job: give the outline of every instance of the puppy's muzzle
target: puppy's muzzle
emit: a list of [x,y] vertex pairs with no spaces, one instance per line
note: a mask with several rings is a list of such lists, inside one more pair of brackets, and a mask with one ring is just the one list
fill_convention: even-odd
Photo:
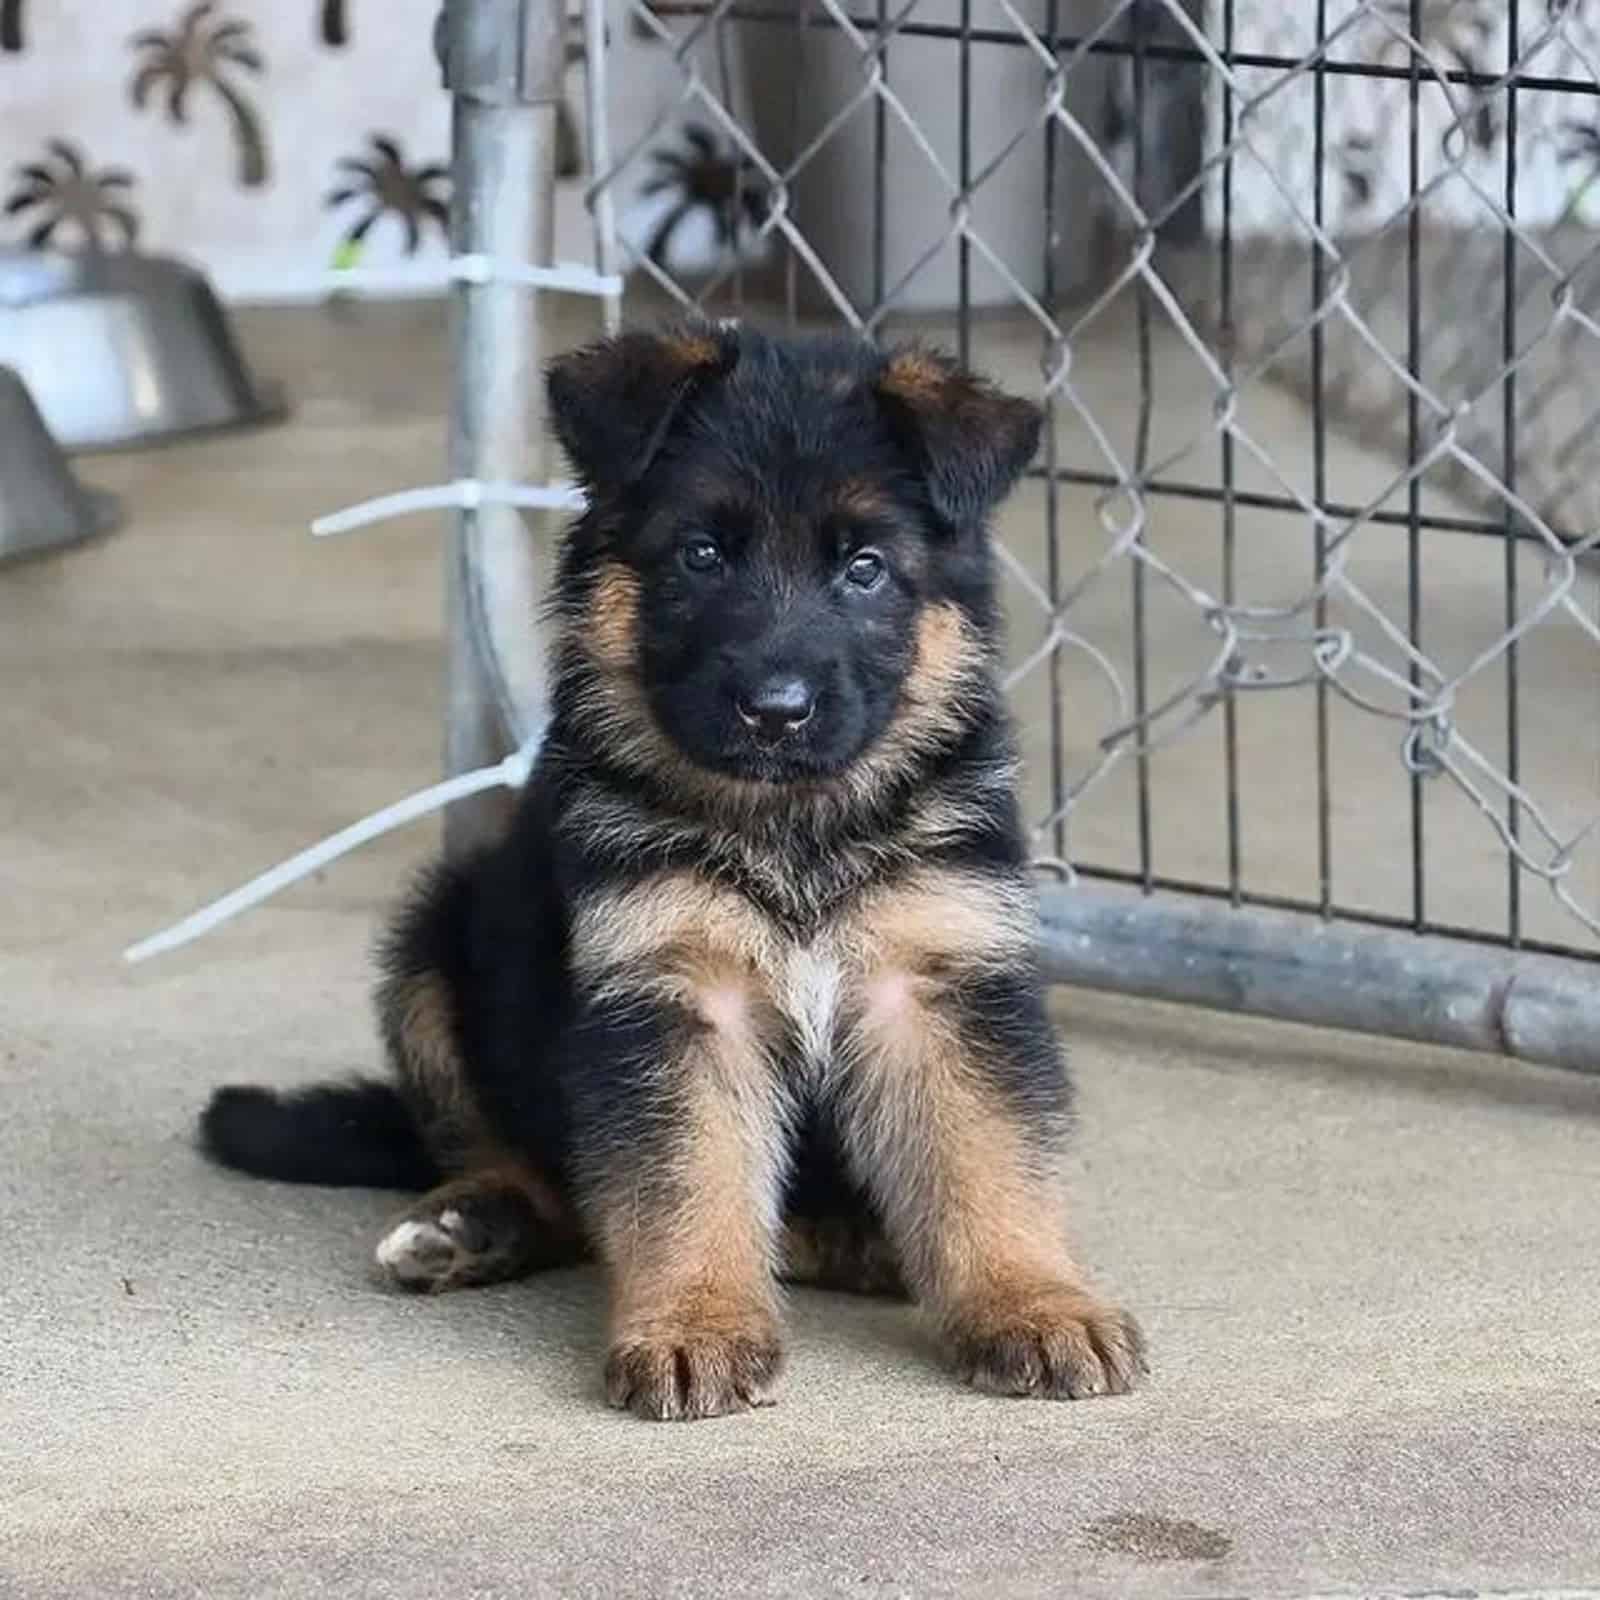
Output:
[[736,708],[742,721],[762,744],[776,744],[807,725],[815,713],[817,697],[815,686],[799,676],[783,675],[767,679],[736,695]]

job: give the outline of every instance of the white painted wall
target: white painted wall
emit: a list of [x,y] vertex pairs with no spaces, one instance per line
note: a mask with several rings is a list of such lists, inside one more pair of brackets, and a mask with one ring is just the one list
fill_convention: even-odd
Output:
[[[11,0],[20,6],[23,49],[0,51],[0,205],[31,187],[21,169],[41,162],[61,173],[49,142],[64,139],[80,152],[92,174],[120,168],[133,178],[132,188],[106,194],[138,213],[140,249],[186,256],[206,268],[223,294],[250,301],[322,295],[323,277],[360,205],[330,211],[325,196],[340,183],[339,157],[370,157],[369,137],[378,132],[397,140],[410,168],[449,160],[449,105],[431,49],[438,0],[347,0],[348,43],[335,48],[320,33],[323,0],[224,0],[200,19],[202,33],[238,23],[226,37],[234,49],[259,55],[261,71],[235,59],[218,65],[260,129],[269,169],[264,183],[242,183],[238,140],[229,108],[212,84],[196,81],[186,98],[184,124],[168,115],[166,83],[154,84],[143,111],[132,104],[129,86],[153,52],[131,42],[146,29],[176,36],[193,7],[187,0]],[[619,0],[612,23],[613,145],[619,155],[678,104],[682,75],[668,46],[641,40],[627,23]],[[438,265],[446,254],[441,230],[428,224],[417,256],[406,257],[403,224],[389,217],[377,222],[363,249],[362,266]],[[593,259],[581,179],[558,187],[557,256],[567,259]],[[0,242],[22,243],[50,208],[46,200],[0,219]],[[569,102],[582,126],[582,67],[569,71]],[[71,245],[77,232],[65,224],[55,238]],[[636,183],[649,164],[632,165],[628,181]]]

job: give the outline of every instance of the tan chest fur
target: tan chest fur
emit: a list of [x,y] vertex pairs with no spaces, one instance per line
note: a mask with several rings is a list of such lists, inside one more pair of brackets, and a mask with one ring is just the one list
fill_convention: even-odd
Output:
[[1020,878],[922,867],[856,895],[806,938],[791,934],[741,892],[687,872],[671,872],[620,891],[600,892],[581,903],[575,920],[572,956],[579,984],[592,995],[635,1001],[652,999],[679,1007],[716,1033],[745,1035],[767,1047],[788,1041],[802,1071],[823,1074],[848,1048],[857,1025],[872,1018],[882,1023],[914,1011],[924,1016],[941,987],[1024,960],[1035,934],[1034,909],[1029,885]]

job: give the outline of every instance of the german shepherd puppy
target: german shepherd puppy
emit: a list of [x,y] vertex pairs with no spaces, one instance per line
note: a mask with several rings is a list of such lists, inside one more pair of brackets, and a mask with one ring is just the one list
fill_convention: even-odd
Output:
[[379,1266],[395,1283],[431,1291],[487,1283],[597,1254],[610,1279],[609,1402],[648,1418],[702,1418],[766,1403],[782,1362],[778,1280],[911,1294],[931,1311],[960,1375],[997,1394],[1078,1397],[1126,1391],[1143,1365],[1137,1324],[1092,1293],[1066,1250],[1058,1162],[1069,1088],[1037,972],[1035,911],[1014,793],[1014,756],[995,670],[998,632],[988,517],[1036,451],[1041,415],[934,353],[697,325],[662,334],[630,333],[559,359],[548,376],[553,424],[590,498],[565,540],[554,599],[553,722],[506,839],[477,859],[439,866],[396,920],[377,1005],[394,1079],[278,1095],[255,1087],[220,1090],[201,1119],[204,1148],[229,1167],[286,1180],[429,1189],[377,1246]]

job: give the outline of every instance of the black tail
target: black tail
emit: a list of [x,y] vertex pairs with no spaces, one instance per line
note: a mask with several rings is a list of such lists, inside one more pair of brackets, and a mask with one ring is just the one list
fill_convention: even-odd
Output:
[[399,1094],[386,1083],[358,1079],[346,1084],[329,1084],[283,1093],[249,1085],[217,1089],[198,1122],[202,1150],[217,1163],[259,1177],[309,1184],[415,1190],[431,1188],[440,1177]]

